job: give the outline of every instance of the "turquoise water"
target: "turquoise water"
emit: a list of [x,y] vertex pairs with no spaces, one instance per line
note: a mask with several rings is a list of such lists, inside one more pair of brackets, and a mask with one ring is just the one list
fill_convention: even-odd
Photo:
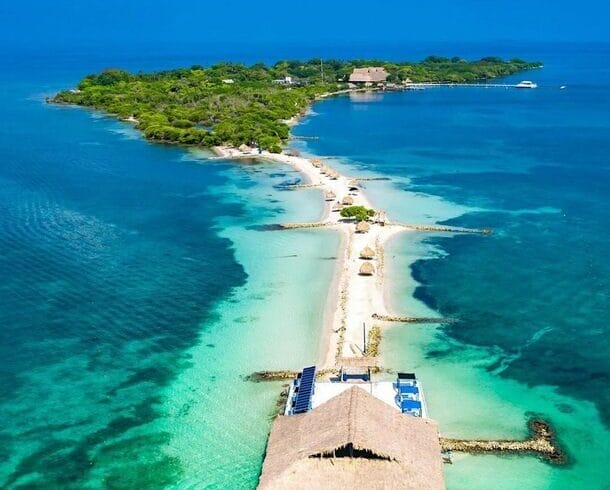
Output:
[[[0,71],[0,430],[0,487],[18,488],[254,488],[280,385],[247,383],[243,378],[254,370],[296,368],[318,359],[321,322],[339,238],[325,231],[268,232],[262,224],[317,219],[322,209],[318,190],[283,192],[280,185],[300,178],[288,168],[277,164],[239,165],[226,162],[204,163],[197,153],[146,144],[130,127],[82,110],[45,106],[44,95],[71,85],[84,74],[111,65],[148,70],[208,61],[226,55],[209,52],[206,60],[195,54],[146,57],[116,53],[14,59]],[[294,132],[320,136],[307,150],[340,157],[334,164],[349,174],[390,175],[393,181],[367,184],[373,202],[400,220],[494,227],[493,237],[437,237],[404,234],[388,247],[390,296],[395,311],[427,314],[432,310],[463,319],[456,328],[399,327],[386,331],[383,344],[384,364],[415,370],[424,381],[430,410],[447,436],[522,437],[530,414],[541,414],[556,426],[571,463],[561,470],[531,458],[459,456],[445,471],[449,488],[603,488],[608,485],[608,377],[609,191],[608,187],[610,56],[600,47],[534,50],[450,46],[436,51],[474,57],[494,53],[544,59],[546,68],[529,76],[542,84],[535,92],[445,89],[389,95],[373,100],[334,99],[314,106],[315,114]],[[431,53],[428,47],[403,49],[385,47],[367,55],[417,58]],[[343,50],[328,55],[345,57],[363,54]],[[265,53],[271,60],[287,53]]]
[[[290,168],[275,164],[239,166],[229,162],[203,163],[201,154],[146,144],[131,127],[83,110],[50,107],[44,103],[44,95],[56,88],[27,73],[13,81],[13,74],[3,77],[0,186],[0,337],[0,441],[0,485],[4,488],[137,488],[182,487],[252,488],[256,483],[266,439],[280,385],[247,383],[244,377],[258,369],[294,369],[316,360],[327,290],[333,271],[338,237],[324,233],[262,231],[261,225],[291,220],[316,220],[323,210],[319,191],[297,193],[280,189],[283,184],[300,179]],[[58,87],[68,85],[63,73],[52,72]]]
[[597,50],[531,54],[545,60],[545,69],[508,80],[535,79],[541,87],[533,92],[499,89],[448,88],[377,96],[367,100],[339,98],[315,106],[315,115],[297,130],[298,134],[321,136],[308,146],[311,152],[341,156],[337,164],[347,172],[393,176],[393,182],[367,185],[375,203],[397,219],[422,222],[439,222],[472,227],[492,227],[496,232],[490,237],[469,236],[403,237],[392,244],[389,256],[397,266],[390,276],[394,310],[405,313],[437,313],[462,319],[460,324],[436,329],[397,327],[387,332],[382,348],[389,365],[416,369],[424,381],[431,413],[445,435],[471,437],[524,437],[526,420],[533,415],[543,416],[554,425],[571,461],[566,468],[554,468],[530,458],[462,457],[445,469],[449,488],[606,488],[610,483],[605,470],[609,460],[610,428],[610,334],[606,320],[610,317],[610,159],[610,79],[609,50]]

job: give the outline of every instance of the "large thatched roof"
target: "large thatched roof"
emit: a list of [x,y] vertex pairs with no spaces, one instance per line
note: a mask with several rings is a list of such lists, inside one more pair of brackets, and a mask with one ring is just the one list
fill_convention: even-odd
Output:
[[352,197],[348,196],[345,196],[342,200],[342,204],[345,205],[353,205],[354,201]]
[[369,262],[363,262],[359,270],[359,274],[362,275],[371,275],[374,273],[374,269],[373,265]]
[[438,429],[436,423],[431,420],[407,416],[371,395],[363,388],[354,386],[310,412],[295,416],[279,416],[273,424],[267,447],[267,451],[259,484],[259,489],[341,489],[345,488],[364,489],[377,489],[396,488],[426,490],[444,489]]
[[349,81],[352,82],[382,82],[386,80],[389,75],[383,67],[367,67],[363,68],[354,68],[352,74],[350,74]]

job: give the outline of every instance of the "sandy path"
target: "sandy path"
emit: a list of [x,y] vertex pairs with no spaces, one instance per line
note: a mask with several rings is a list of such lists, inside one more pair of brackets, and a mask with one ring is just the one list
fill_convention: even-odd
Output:
[[[373,325],[372,314],[388,314],[384,298],[383,249],[387,241],[397,233],[408,231],[404,227],[392,224],[386,221],[385,225],[371,222],[369,231],[365,233],[356,233],[354,222],[347,221],[341,218],[339,212],[333,212],[331,208],[348,196],[352,197],[354,205],[372,207],[362,189],[350,192],[350,181],[353,186],[352,178],[339,174],[334,179],[324,174],[316,166],[315,159],[264,152],[250,156],[290,165],[304,175],[311,184],[321,184],[316,187],[325,193],[332,192],[335,196],[332,201],[327,201],[321,221],[326,222],[327,226],[342,233],[342,244],[338,254],[336,272],[332,282],[324,318],[324,332],[318,367],[322,369],[335,367],[338,357],[362,357],[363,341],[363,324],[367,333]],[[372,276],[363,276],[359,272],[364,260],[360,258],[360,251],[368,246],[375,251],[375,257],[370,262],[375,270]],[[249,155],[232,148],[218,147],[214,149],[218,155],[228,158],[243,158]]]

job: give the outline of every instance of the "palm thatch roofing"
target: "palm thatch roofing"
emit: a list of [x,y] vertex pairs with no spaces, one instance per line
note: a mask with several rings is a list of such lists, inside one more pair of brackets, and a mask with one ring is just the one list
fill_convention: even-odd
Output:
[[312,165],[317,168],[320,168],[322,165],[321,161],[318,159],[315,159],[311,160]]
[[345,196],[342,200],[342,204],[345,205],[353,205],[354,201],[352,197],[348,196]]
[[359,270],[359,274],[362,275],[371,275],[373,274],[375,270],[373,265],[369,262],[363,262]]
[[238,149],[242,152],[247,153],[252,151],[252,148],[245,144],[241,144]]
[[364,68],[354,68],[349,78],[349,82],[385,82],[389,75],[383,67],[366,67]]
[[294,416],[278,416],[272,427],[258,488],[267,490],[288,488],[297,490],[338,488],[377,489],[397,488],[427,490],[444,490],[440,445],[437,425],[434,421],[404,415],[394,408],[369,394],[364,388],[354,386],[309,412]]
[[370,226],[367,222],[363,221],[361,221],[356,224],[356,232],[359,233],[365,233],[369,231],[370,227]]
[[374,258],[375,254],[374,250],[367,246],[360,252],[360,258],[365,259],[370,259]]

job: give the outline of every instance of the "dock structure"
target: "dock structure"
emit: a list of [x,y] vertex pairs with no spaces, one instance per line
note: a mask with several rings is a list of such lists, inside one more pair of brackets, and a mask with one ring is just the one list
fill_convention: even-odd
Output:
[[441,82],[424,82],[420,83],[411,83],[407,84],[400,88],[404,90],[424,88],[433,87],[458,87],[481,88],[522,88],[517,84],[486,83],[463,83]]
[[445,324],[458,323],[460,320],[456,318],[446,317],[419,317],[401,316],[381,315],[376,313],[372,315],[373,319],[385,322],[405,323],[424,324]]
[[262,490],[287,489],[364,488],[373,489],[399,488],[425,490],[444,490],[441,450],[437,424],[432,420],[404,415],[369,393],[360,386],[351,386],[340,394],[307,412],[299,415],[278,416],[272,426],[258,488]]

